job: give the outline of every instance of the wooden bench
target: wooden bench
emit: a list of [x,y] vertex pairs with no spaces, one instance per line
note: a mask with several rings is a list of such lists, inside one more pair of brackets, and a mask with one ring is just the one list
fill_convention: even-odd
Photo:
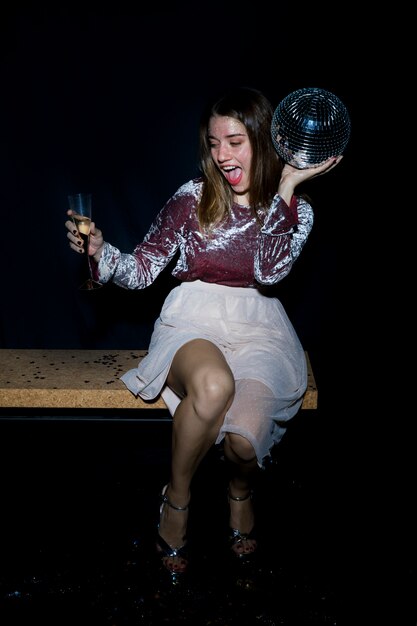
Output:
[[[135,397],[120,380],[120,375],[132,368],[147,354],[147,350],[111,350],[31,349],[0,349],[0,418],[24,417],[31,418],[109,418],[153,421],[157,419],[171,419],[164,401],[160,396],[153,401],[145,401]],[[309,357],[306,351],[308,367],[308,386],[301,409],[317,409],[318,393]],[[159,418],[154,409],[159,410]]]

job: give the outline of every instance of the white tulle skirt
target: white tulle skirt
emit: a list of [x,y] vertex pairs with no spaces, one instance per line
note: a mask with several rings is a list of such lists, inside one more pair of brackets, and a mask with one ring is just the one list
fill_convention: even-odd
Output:
[[149,347],[149,351],[136,368],[130,370],[120,377],[130,391],[146,400],[151,400],[161,394],[175,420],[175,411],[181,399],[165,385],[171,363],[177,350],[192,339],[203,338],[213,342],[223,353],[234,375],[236,386],[235,397],[217,437],[216,444],[220,444],[226,432],[237,433],[248,439],[255,449],[259,466],[263,465],[273,446],[280,441],[286,429],[286,424],[299,410],[307,384],[307,369],[304,351],[296,333],[280,301],[276,298],[263,295],[253,288],[238,288],[196,281],[183,283],[168,294],[154,328]]

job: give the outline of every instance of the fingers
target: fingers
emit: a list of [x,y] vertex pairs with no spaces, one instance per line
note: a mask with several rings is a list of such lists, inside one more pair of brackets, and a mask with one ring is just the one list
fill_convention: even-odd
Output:
[[67,234],[67,238],[69,241],[69,245],[71,249],[81,254],[84,252],[83,245],[83,243],[81,239],[78,234],[76,235],[69,231]]
[[102,245],[103,241],[103,235],[101,230],[97,228],[94,222],[91,223],[90,236],[90,243],[92,247],[96,250]]
[[69,245],[71,249],[80,254],[84,254],[84,249],[78,245],[71,242],[70,241]]
[[343,157],[344,156],[340,155],[336,157],[331,157],[324,162],[317,166],[300,170],[301,174],[301,178],[305,180],[311,179],[327,173],[339,164]]
[[65,223],[65,227],[71,232],[74,234],[78,233],[78,231],[73,221],[71,220],[67,220]]
[[80,237],[79,232],[77,228],[74,223],[70,220],[65,221],[65,225],[68,231],[67,236],[70,239],[75,242],[76,239],[80,241]]
[[311,168],[314,173],[315,171],[315,175],[323,174],[329,171],[335,167],[342,160],[343,156],[344,155],[340,155],[336,157],[332,157],[328,159],[323,163],[319,166],[315,168]]
[[81,254],[84,252],[82,239],[80,237],[79,233],[72,220],[68,220],[64,223],[68,231],[67,234],[67,238],[69,241],[69,245],[71,249]]

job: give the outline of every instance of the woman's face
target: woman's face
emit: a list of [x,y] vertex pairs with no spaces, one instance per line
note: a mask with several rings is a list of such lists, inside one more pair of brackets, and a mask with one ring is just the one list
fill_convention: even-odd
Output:
[[250,188],[250,173],[252,158],[252,149],[248,135],[245,126],[237,120],[231,117],[217,115],[210,118],[208,130],[208,138],[212,157],[217,166],[232,188],[239,202],[245,201]]

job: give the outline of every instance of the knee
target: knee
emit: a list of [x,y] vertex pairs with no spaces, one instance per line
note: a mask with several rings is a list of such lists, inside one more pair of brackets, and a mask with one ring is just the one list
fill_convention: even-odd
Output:
[[193,400],[196,413],[203,419],[215,419],[220,416],[223,417],[233,401],[235,391],[235,387],[233,378],[223,372],[218,373],[214,372],[207,372],[201,379],[195,387],[194,399]]
[[226,433],[225,438],[225,451],[227,456],[227,450],[230,450],[234,456],[239,458],[243,462],[250,462],[257,457],[254,449],[252,445],[249,440],[242,436],[234,433]]

